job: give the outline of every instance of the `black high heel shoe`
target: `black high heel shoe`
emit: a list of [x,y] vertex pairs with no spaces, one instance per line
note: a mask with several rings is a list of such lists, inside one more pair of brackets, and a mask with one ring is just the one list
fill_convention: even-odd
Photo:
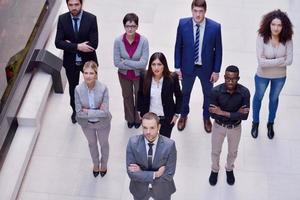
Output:
[[133,123],[127,122],[128,129],[129,128],[131,128],[135,125],[134,121]]
[[135,123],[134,126],[137,130],[141,125],[141,123]]
[[94,171],[93,169],[93,174],[95,178],[99,175],[99,171]]
[[106,175],[107,171],[107,169],[103,171],[100,171],[101,178],[102,177],[104,177]]

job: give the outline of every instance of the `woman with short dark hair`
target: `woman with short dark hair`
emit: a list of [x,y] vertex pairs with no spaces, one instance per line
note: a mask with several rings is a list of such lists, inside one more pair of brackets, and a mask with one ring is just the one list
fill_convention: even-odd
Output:
[[131,127],[139,128],[141,123],[137,110],[136,101],[137,103],[137,95],[139,84],[140,75],[142,74],[146,67],[148,61],[149,53],[149,49],[148,40],[143,36],[136,32],[138,28],[138,24],[139,20],[137,15],[134,13],[129,13],[124,16],[123,20],[123,24],[125,31],[125,33],[117,37],[114,42],[114,49],[113,54],[114,60],[114,64],[118,69],[118,76],[122,91],[125,119],[127,123],[128,128],[133,128]]

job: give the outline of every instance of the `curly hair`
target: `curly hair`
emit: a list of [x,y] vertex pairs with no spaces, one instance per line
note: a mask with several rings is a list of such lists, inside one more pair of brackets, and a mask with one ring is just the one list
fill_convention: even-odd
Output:
[[289,18],[285,12],[283,12],[279,9],[272,11],[264,15],[260,24],[260,26],[258,30],[259,35],[263,37],[264,43],[267,43],[271,37],[271,31],[270,26],[271,22],[275,19],[279,19],[281,21],[282,25],[282,30],[280,34],[279,35],[279,42],[284,44],[288,41],[292,39],[293,31],[293,26]]

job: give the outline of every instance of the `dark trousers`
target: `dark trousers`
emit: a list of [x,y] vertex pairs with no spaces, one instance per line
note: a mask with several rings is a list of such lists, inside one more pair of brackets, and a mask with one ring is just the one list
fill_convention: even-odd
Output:
[[189,107],[190,97],[192,90],[196,77],[200,78],[200,82],[202,87],[203,99],[204,99],[202,109],[203,107],[203,118],[205,119],[209,119],[210,115],[208,110],[209,106],[209,96],[213,85],[210,81],[211,72],[208,72],[206,68],[205,70],[204,67],[195,67],[192,75],[189,75],[183,74],[182,85],[183,100],[182,102],[181,115],[182,117],[186,117],[189,113]]
[[77,66],[73,65],[75,66],[70,66],[67,68],[66,69],[66,74],[69,85],[69,86],[70,104],[72,108],[73,112],[75,112],[75,99],[74,94],[75,88],[79,83],[80,71],[82,71],[83,65]]
[[160,134],[169,138],[171,137],[171,134],[174,124],[170,124],[171,120],[168,120],[164,118],[161,118],[160,121],[161,126],[160,129]]
[[139,80],[129,80],[122,78],[118,73],[119,79],[120,85],[121,85],[123,101],[125,118],[126,121],[132,123],[141,123],[137,110],[137,95],[139,88]]

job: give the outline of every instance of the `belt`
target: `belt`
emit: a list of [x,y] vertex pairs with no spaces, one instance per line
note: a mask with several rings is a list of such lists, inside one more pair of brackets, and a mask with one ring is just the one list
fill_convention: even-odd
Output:
[[94,124],[100,122],[98,121],[87,121],[90,123]]
[[195,64],[194,67],[197,68],[201,68],[202,66],[203,65]]
[[76,61],[75,64],[76,66],[80,66],[84,64],[83,63],[82,61]]
[[160,120],[164,120],[165,118],[165,116],[158,116]]
[[240,120],[237,122],[233,124],[225,124],[218,120],[215,120],[215,122],[219,125],[229,129],[232,129],[240,125],[241,121]]

